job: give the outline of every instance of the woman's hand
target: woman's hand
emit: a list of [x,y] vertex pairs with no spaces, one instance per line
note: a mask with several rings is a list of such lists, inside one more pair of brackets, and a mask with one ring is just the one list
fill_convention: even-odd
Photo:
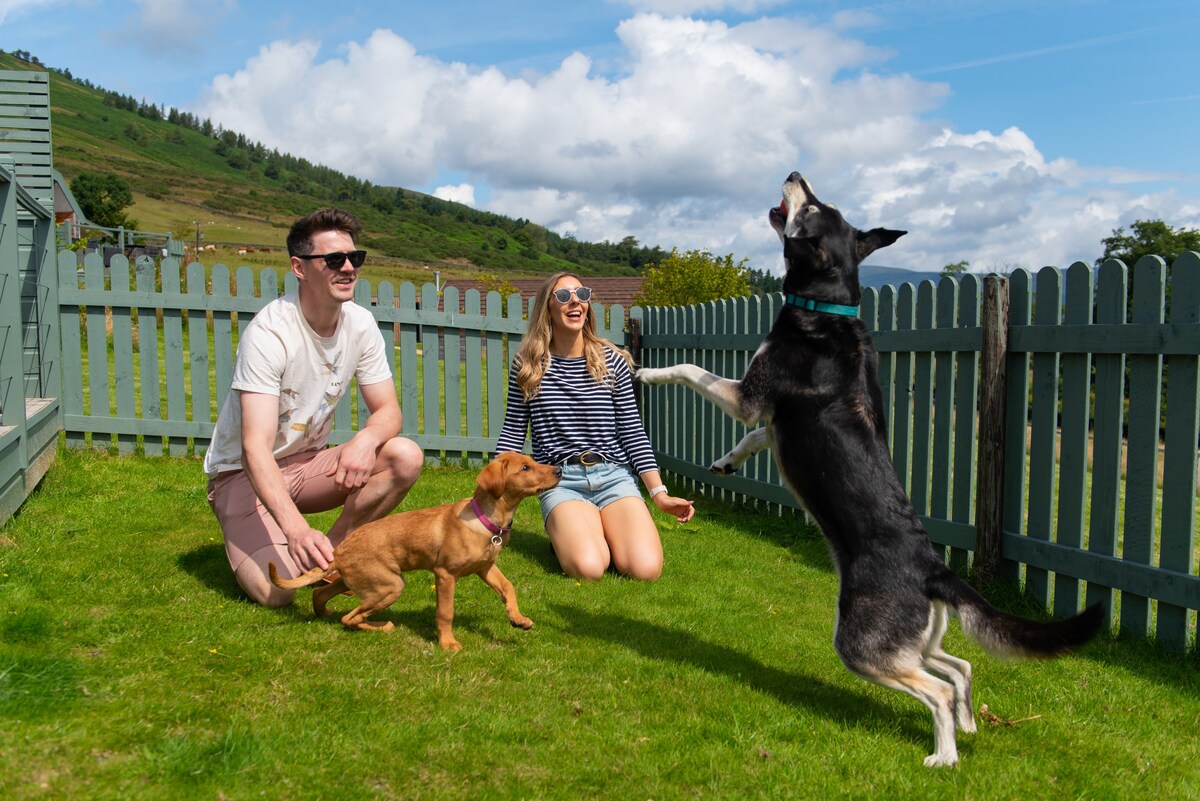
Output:
[[675,516],[678,522],[685,523],[692,519],[695,511],[693,501],[671,496],[664,492],[659,492],[652,499],[658,509],[667,514]]

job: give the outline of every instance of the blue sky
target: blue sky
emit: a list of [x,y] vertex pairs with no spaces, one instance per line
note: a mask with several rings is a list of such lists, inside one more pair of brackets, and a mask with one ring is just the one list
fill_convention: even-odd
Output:
[[980,270],[1089,261],[1099,255],[1101,238],[1137,219],[1160,218],[1175,226],[1200,227],[1200,54],[1200,9],[1193,0],[889,1],[673,0],[426,2],[250,2],[246,0],[0,0],[0,48],[24,50],[105,88],[197,113],[260,142],[381,184],[405,186],[537,222],[588,241],[635,237],[644,243],[747,257],[755,268],[779,269],[778,244],[765,219],[788,172],[799,169],[860,228],[881,225],[911,231],[875,262],[931,271],[963,258]]

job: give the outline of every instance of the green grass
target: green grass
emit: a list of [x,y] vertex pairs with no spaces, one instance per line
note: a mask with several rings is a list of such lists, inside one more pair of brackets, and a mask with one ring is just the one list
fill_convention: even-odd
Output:
[[[685,527],[658,515],[667,560],[662,580],[649,585],[613,577],[583,585],[560,574],[548,548],[533,501],[521,506],[510,546],[499,560],[536,627],[528,633],[509,627],[499,600],[478,580],[463,581],[457,595],[456,634],[465,650],[452,656],[436,648],[431,575],[413,573],[406,593],[382,616],[398,626],[392,634],[349,633],[334,621],[314,620],[306,590],[289,609],[267,610],[242,601],[228,572],[197,460],[128,458],[67,451],[15,518],[0,530],[0,798],[339,798],[871,798],[1155,799],[1200,797],[1200,677],[1195,656],[1170,656],[1139,642],[1097,641],[1078,655],[1046,663],[1001,662],[985,656],[952,625],[948,648],[975,663],[976,701],[1015,726],[981,722],[979,734],[960,737],[960,767],[933,772],[920,764],[932,747],[931,716],[915,699],[858,681],[842,668],[831,646],[837,584],[821,539],[798,522],[700,498],[697,519]],[[474,472],[449,467],[427,470],[403,506],[411,509],[467,496]]]

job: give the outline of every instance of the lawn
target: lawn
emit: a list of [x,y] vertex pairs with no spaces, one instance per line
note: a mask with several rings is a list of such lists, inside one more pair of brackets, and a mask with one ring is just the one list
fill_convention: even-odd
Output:
[[[498,560],[536,626],[528,633],[509,627],[501,603],[479,580],[459,584],[455,630],[465,650],[453,656],[436,648],[431,575],[414,572],[405,595],[383,616],[398,626],[391,634],[347,632],[334,620],[314,620],[306,590],[289,609],[267,610],[242,601],[230,576],[195,459],[154,459],[65,452],[18,515],[0,530],[0,798],[439,799],[713,798],[1144,799],[1200,797],[1200,677],[1196,655],[1171,656],[1142,643],[1105,639],[1070,657],[1045,663],[1003,662],[987,657],[952,624],[947,649],[975,663],[976,707],[988,705],[977,735],[959,737],[961,765],[949,770],[926,770],[920,761],[932,748],[931,716],[916,700],[851,677],[831,649],[837,583],[821,538],[797,520],[699,498],[697,519],[684,527],[656,512],[667,556],[663,579],[650,585],[613,577],[583,585],[557,571],[533,501],[521,506],[510,545]],[[461,466],[427,469],[402,508],[432,505],[469,495],[474,472]]]

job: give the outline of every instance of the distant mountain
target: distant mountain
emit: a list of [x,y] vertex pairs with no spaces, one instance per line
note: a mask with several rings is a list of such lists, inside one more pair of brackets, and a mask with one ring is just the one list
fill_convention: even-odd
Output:
[[917,271],[886,266],[862,264],[859,269],[859,280],[861,286],[866,287],[880,288],[887,285],[897,286],[904,283],[918,284],[925,280],[939,281],[941,277],[941,271]]

